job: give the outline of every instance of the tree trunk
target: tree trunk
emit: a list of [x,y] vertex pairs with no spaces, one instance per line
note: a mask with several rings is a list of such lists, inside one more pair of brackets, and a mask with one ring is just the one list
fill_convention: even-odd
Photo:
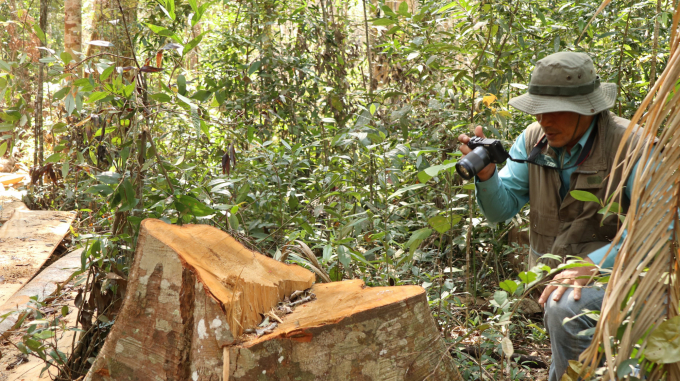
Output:
[[366,288],[361,280],[316,285],[311,290],[318,298],[295,307],[294,311],[284,317],[279,327],[259,337],[246,331],[261,324],[263,314],[268,313],[294,291],[308,289],[314,281],[314,274],[301,267],[282,263],[245,248],[226,233],[206,225],[171,226],[158,220],[148,219],[142,222],[138,245],[123,306],[107,339],[85,380],[289,380],[461,380],[430,315],[424,290],[417,286]]
[[[65,0],[64,5],[65,20],[64,23],[64,50],[69,53],[74,60],[79,61],[78,54],[82,52],[82,0]],[[78,74],[82,70],[78,67]]]
[[[35,106],[36,113],[35,118],[35,141],[34,166],[37,170],[38,166],[42,167],[44,159],[44,148],[43,125],[43,94],[44,72],[44,63],[40,62],[39,65],[37,90]],[[47,23],[48,0],[40,0],[40,7],[39,26],[45,35]],[[47,47],[46,35],[45,40],[40,42],[43,47]],[[41,49],[39,53],[41,57],[46,53]]]

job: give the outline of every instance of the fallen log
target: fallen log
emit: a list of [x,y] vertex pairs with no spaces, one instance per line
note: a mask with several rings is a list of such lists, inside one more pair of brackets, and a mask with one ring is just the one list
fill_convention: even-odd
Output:
[[[360,280],[316,285],[310,291],[316,296],[288,306],[292,313],[274,318],[272,311],[291,294],[312,287],[315,275],[302,267],[282,263],[245,248],[229,235],[215,228],[204,225],[171,226],[158,220],[148,219],[142,222],[134,262],[131,268],[125,300],[111,331],[85,380],[371,380],[460,380],[459,376],[431,317],[424,290],[416,286],[379,288],[366,288]],[[280,322],[264,328],[259,327],[265,314]]]
[[[21,312],[32,311],[29,307],[35,308],[27,300],[33,296],[37,296],[39,301],[43,301],[59,297],[59,303],[65,304],[48,304],[54,310],[61,311],[61,306],[68,305],[69,314],[59,320],[67,326],[75,326],[78,313],[73,300],[73,296],[64,298],[60,293],[60,287],[69,282],[74,272],[80,269],[82,248],[64,256],[42,271],[18,292],[4,305],[0,305],[0,315],[13,310],[18,310],[17,314],[10,315],[7,320],[0,324],[0,336],[12,341],[21,341],[20,337],[13,337],[6,335],[12,332],[3,332],[3,325],[10,323],[15,324]],[[46,363],[35,354],[28,356],[24,355],[16,349],[8,346],[10,356],[5,360],[11,363],[6,365],[0,361],[0,381],[46,381],[53,380],[58,372],[55,366],[43,372]],[[55,336],[49,341],[49,345],[69,356],[76,331],[55,329]]]
[[0,300],[5,301],[39,272],[42,267],[54,252],[68,233],[75,214],[71,212],[51,211],[38,211],[24,210],[20,205],[12,211],[11,218],[0,227],[0,279],[5,283],[0,286]]
[[54,295],[60,288],[65,283],[70,280],[72,274],[80,268],[82,249],[79,249],[63,256],[38,274],[29,282],[25,284],[2,304],[0,304],[0,317],[13,311],[13,313],[0,322],[0,339],[4,338],[10,333],[12,329],[17,328],[15,325],[21,318],[25,314],[31,311],[31,298],[36,296],[38,301],[43,301]]

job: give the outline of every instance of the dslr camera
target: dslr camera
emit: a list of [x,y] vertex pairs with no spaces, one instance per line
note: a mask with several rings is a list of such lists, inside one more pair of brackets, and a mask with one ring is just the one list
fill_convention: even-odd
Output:
[[499,164],[504,162],[511,157],[503,147],[500,140],[476,137],[472,137],[467,145],[472,151],[455,164],[456,171],[461,177],[467,180],[471,179],[481,170],[491,163]]

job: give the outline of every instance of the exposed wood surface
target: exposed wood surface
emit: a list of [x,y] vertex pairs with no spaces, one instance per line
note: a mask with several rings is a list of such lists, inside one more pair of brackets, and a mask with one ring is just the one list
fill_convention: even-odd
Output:
[[367,288],[361,280],[349,281],[315,285],[312,290],[317,299],[297,307],[293,313],[283,317],[283,322],[273,332],[232,347],[229,354],[230,380],[414,380],[457,380],[461,379],[430,314],[424,289],[418,286],[383,287]]
[[203,225],[187,225],[183,227],[167,224],[159,220],[149,219],[144,222],[147,230],[178,254],[181,261],[195,272],[199,280],[215,298],[228,307],[226,311],[228,323],[237,334],[241,333],[239,328],[244,326],[251,327],[261,321],[260,313],[270,309],[286,296],[297,290],[303,290],[310,287],[316,277],[307,270],[299,266],[287,265],[273,259],[247,249],[232,237],[218,229]]
[[22,174],[4,173],[0,173],[0,184],[5,185],[5,186],[15,184],[19,182],[20,182],[26,178],[26,175]]
[[[81,267],[81,258],[82,248],[68,254],[56,261],[38,274],[29,282],[22,287],[6,300],[0,307],[0,316],[11,311],[21,311],[26,309],[30,304],[30,297],[37,296],[39,300],[43,300],[55,293],[59,285],[69,280],[70,276]],[[7,319],[0,323],[0,337],[6,336],[8,330],[12,328],[21,314],[17,313],[9,316]]]
[[314,274],[298,266],[284,264],[247,249],[226,233],[206,225],[171,226],[159,220],[147,219],[142,222],[134,262],[131,268],[125,299],[111,332],[85,380],[222,380],[222,347],[232,343],[243,330],[261,323],[259,313],[271,310],[283,297],[297,290],[310,288],[315,278]]
[[4,284],[0,284],[0,305],[2,305],[15,293],[21,288],[22,284],[20,283],[2,283]]
[[29,210],[23,202],[12,197],[4,197],[0,196],[0,223],[4,223],[8,221],[11,217],[15,210]]
[[73,212],[34,211],[17,209],[10,220],[0,227],[0,273],[4,278],[5,283],[23,283],[37,273],[59,244],[69,232],[69,228],[75,216]]

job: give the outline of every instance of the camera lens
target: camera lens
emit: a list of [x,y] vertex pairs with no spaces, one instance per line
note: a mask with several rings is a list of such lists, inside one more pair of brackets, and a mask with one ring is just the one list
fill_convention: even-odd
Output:
[[461,177],[468,180],[475,176],[480,171],[486,167],[487,165],[491,163],[491,159],[484,147],[477,147],[462,159],[455,164],[456,170]]

